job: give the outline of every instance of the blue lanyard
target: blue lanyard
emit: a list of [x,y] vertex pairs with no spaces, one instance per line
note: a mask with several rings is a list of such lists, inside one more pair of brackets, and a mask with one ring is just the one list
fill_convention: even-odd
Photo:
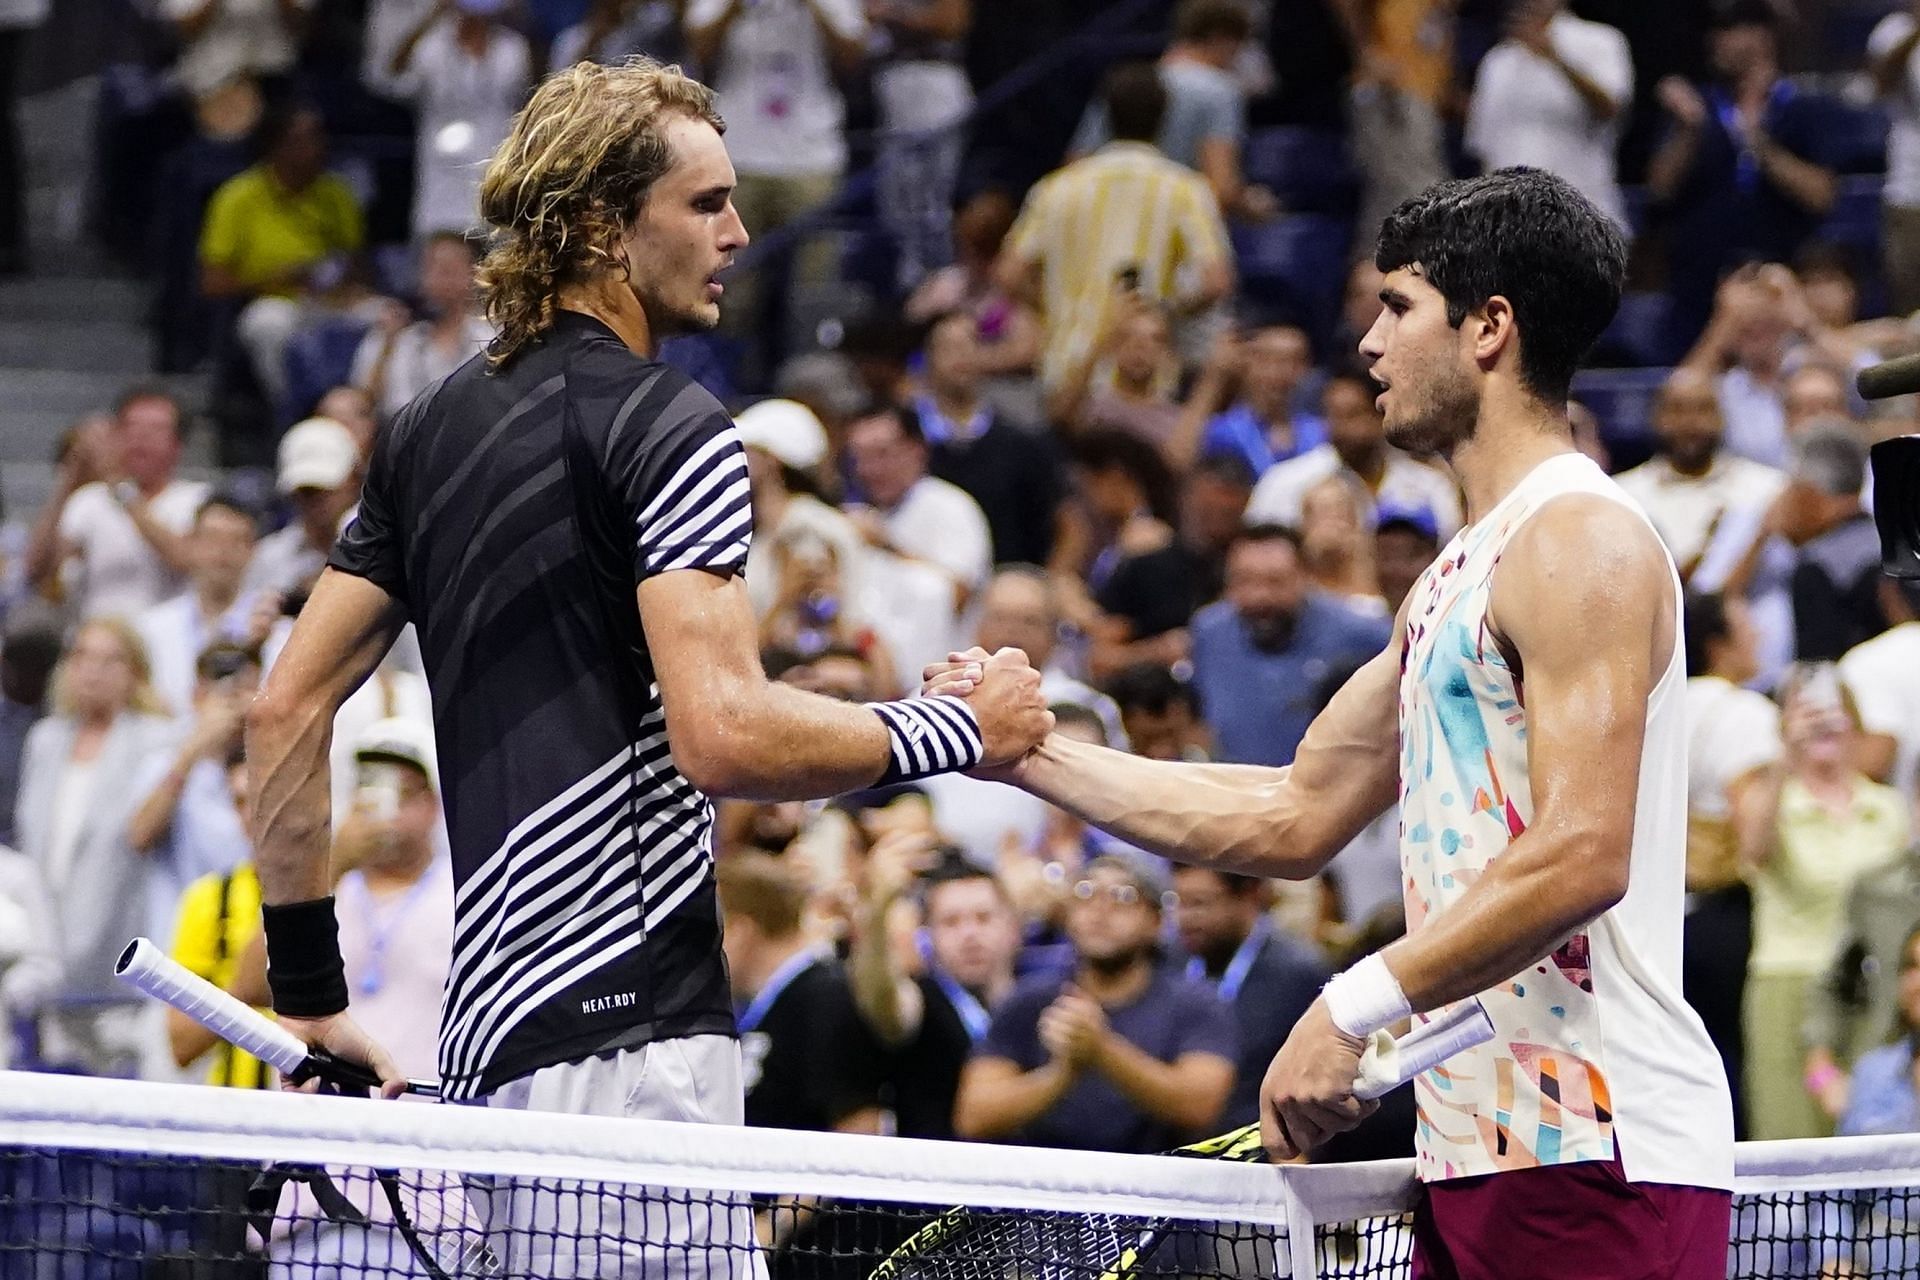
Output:
[[[1216,986],[1217,995],[1225,1004],[1234,1002],[1260,952],[1271,933],[1271,922],[1263,916],[1255,925],[1237,949]],[[1187,966],[1187,976],[1192,979],[1206,980],[1204,960],[1196,956],[1190,959]]]
[[387,967],[386,956],[388,945],[402,921],[433,887],[433,882],[441,872],[440,859],[436,857],[419,879],[405,891],[396,907],[381,920],[381,914],[374,909],[373,895],[365,882],[364,871],[357,879],[357,895],[361,900],[360,909],[368,924],[369,940],[369,953],[356,985],[360,995],[371,997],[377,995],[385,985]]
[[[1738,112],[1731,94],[1716,86],[1709,92],[1716,118],[1736,150],[1735,183],[1740,192],[1751,194],[1758,188],[1761,175],[1759,158],[1749,145],[1740,125]],[[1762,125],[1794,94],[1790,82],[1781,79],[1770,88],[1766,104],[1761,114]]]
[[824,957],[822,951],[816,948],[808,948],[791,957],[776,970],[737,1018],[738,1031],[743,1035],[757,1029],[772,1006],[788,986],[810,967]]
[[977,1045],[983,1041],[990,1026],[991,1018],[981,1001],[944,971],[934,968],[931,972],[931,976],[960,1018],[972,1042]]

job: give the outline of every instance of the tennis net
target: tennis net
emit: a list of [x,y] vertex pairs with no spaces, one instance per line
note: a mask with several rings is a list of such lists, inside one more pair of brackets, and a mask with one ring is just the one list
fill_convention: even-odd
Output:
[[[1414,1188],[1408,1163],[1282,1168],[1207,1160],[1125,1156],[517,1113],[430,1103],[390,1103],[0,1072],[0,1280],[298,1277],[539,1277],[628,1275],[788,1280],[1246,1280],[1408,1277]],[[1728,1275],[1761,1279],[1920,1276],[1920,1136],[1744,1146]]]

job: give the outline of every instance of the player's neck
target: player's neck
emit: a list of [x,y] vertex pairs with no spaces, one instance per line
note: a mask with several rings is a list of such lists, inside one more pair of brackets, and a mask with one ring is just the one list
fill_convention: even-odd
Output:
[[1511,493],[1538,465],[1552,458],[1575,451],[1564,414],[1557,418],[1537,402],[1522,401],[1503,407],[1490,405],[1482,410],[1480,425],[1472,438],[1457,446],[1448,460],[1466,498],[1468,522],[1477,521]]
[[631,290],[608,278],[562,287],[558,297],[559,308],[585,314],[608,326],[635,355],[650,359],[657,353],[657,342],[648,318]]

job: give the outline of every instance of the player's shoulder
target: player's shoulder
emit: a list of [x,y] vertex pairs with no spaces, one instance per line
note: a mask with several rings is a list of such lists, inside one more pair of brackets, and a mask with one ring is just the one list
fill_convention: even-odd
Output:
[[1500,554],[1495,575],[1495,590],[1576,598],[1612,596],[1624,591],[1668,587],[1672,568],[1665,546],[1644,513],[1616,485],[1614,493],[1596,489],[1578,489],[1550,496],[1516,528]]

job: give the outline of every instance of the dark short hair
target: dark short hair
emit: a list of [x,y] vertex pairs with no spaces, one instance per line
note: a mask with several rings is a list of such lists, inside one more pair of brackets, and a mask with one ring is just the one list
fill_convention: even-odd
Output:
[[1123,711],[1134,710],[1157,716],[1164,715],[1177,706],[1183,706],[1197,718],[1200,710],[1197,694],[1190,682],[1182,680],[1168,667],[1152,663],[1137,663],[1122,669],[1105,683],[1105,691]]
[[1105,78],[1103,92],[1111,133],[1115,140],[1152,142],[1157,138],[1167,110],[1168,97],[1155,65],[1145,62],[1126,62],[1113,67]]
[[195,659],[195,672],[200,679],[216,682],[230,677],[248,666],[259,667],[262,663],[262,656],[257,648],[230,641],[217,641],[203,648]]
[[1055,717],[1057,728],[1072,724],[1093,731],[1099,745],[1110,745],[1107,726],[1097,712],[1081,704],[1063,701],[1050,704],[1049,710]]
[[1132,432],[1113,428],[1098,428],[1081,433],[1072,444],[1072,460],[1077,466],[1096,473],[1117,470],[1125,471],[1141,488],[1152,515],[1170,524],[1178,522],[1175,476],[1161,452],[1151,443]]
[[1193,465],[1188,474],[1190,479],[1205,477],[1233,487],[1251,489],[1258,479],[1253,468],[1242,453],[1222,450],[1217,450],[1204,455]]
[[1328,371],[1320,390],[1320,396],[1323,404],[1328,390],[1339,384],[1350,385],[1362,391],[1370,402],[1376,399],[1384,389],[1361,364],[1354,362],[1342,362]]
[[855,418],[855,422],[880,418],[893,422],[907,439],[913,443],[923,445],[927,444],[924,430],[916,410],[910,407],[896,404],[881,404]]
[[1013,903],[1004,886],[992,872],[966,858],[956,846],[941,846],[936,852],[934,865],[921,876],[920,899],[923,910],[930,905],[932,896],[939,888],[956,883],[983,881],[989,884],[1003,904],[1011,908]]
[[1815,240],[1808,243],[1796,254],[1793,264],[1794,272],[1804,278],[1813,275],[1841,275],[1857,287],[1862,275],[1858,255],[1847,245],[1835,241]]
[[1290,526],[1271,522],[1259,522],[1244,526],[1238,530],[1229,545],[1229,550],[1245,545],[1278,542],[1283,542],[1292,547],[1296,554],[1303,553],[1303,543],[1300,533]]
[[1686,673],[1689,678],[1705,675],[1709,669],[1708,651],[1710,643],[1730,638],[1731,632],[1724,594],[1717,592],[1689,591],[1685,595],[1683,614],[1683,637]]
[[1246,897],[1259,894],[1265,883],[1260,877],[1227,871],[1214,867],[1195,865],[1176,865],[1172,870],[1176,876],[1182,873],[1199,873],[1211,875],[1217,879],[1229,895],[1236,897]]
[[1716,31],[1741,26],[1761,26],[1777,33],[1781,26],[1783,16],[1779,8],[1768,0],[1719,0],[1710,6],[1707,18],[1707,30]]
[[222,490],[212,493],[196,508],[191,527],[197,529],[207,514],[214,510],[224,510],[246,519],[254,528],[257,534],[260,516],[257,510],[243,498],[231,492]]
[[1449,325],[1459,326],[1467,315],[1498,294],[1510,303],[1519,327],[1521,380],[1534,396],[1556,405],[1565,402],[1575,369],[1615,316],[1624,284],[1627,247],[1617,226],[1565,180],[1534,168],[1501,169],[1477,178],[1441,182],[1397,206],[1381,227],[1375,260],[1382,272],[1415,265],[1445,300]]
[[1252,35],[1254,28],[1252,17],[1245,5],[1236,0],[1185,0],[1176,11],[1174,26],[1175,39],[1181,41],[1200,41],[1222,38],[1244,41]]

